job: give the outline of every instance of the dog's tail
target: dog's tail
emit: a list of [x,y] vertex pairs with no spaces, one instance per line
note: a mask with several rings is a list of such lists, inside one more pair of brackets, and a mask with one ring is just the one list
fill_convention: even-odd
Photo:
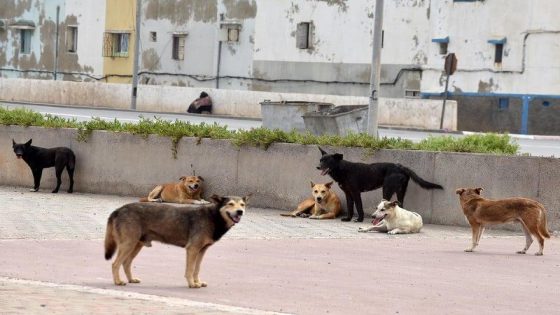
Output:
[[117,215],[117,213],[115,210],[110,216],[108,220],[107,225],[105,239],[105,259],[108,260],[112,257],[117,248],[117,244],[114,237],[114,226],[113,221]]
[[72,170],[72,172],[75,168],[75,165],[76,159],[75,155],[71,150],[69,153],[69,157],[67,167],[68,170]]
[[541,211],[541,218],[540,223],[538,226],[539,231],[542,236],[546,238],[550,238],[550,234],[547,227],[547,219],[546,212],[543,208],[543,211]]
[[427,189],[442,189],[444,188],[440,185],[433,183],[427,181],[418,176],[415,172],[408,168],[399,164],[399,166],[409,177],[413,179],[413,181],[420,185],[422,188]]

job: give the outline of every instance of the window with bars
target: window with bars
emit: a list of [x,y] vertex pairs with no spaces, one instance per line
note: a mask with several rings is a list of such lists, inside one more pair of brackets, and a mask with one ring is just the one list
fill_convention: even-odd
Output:
[[172,55],[172,59],[177,60],[184,60],[185,40],[186,36],[183,34],[179,34],[181,35],[173,35],[173,44]]
[[77,51],[78,31],[78,27],[76,26],[69,26],[67,27],[66,40],[66,46],[67,52],[76,53]]
[[129,45],[130,33],[107,32],[104,33],[103,54],[104,57],[128,57],[129,53]]

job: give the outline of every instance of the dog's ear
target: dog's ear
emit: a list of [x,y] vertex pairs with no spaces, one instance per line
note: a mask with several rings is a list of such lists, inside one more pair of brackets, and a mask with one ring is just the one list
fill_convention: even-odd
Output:
[[181,181],[184,181],[186,178],[186,176],[182,176],[178,179]]
[[328,153],[321,148],[321,147],[318,147],[322,155],[326,155]]
[[335,160],[341,161],[343,158],[343,154],[337,153],[336,153],[332,156],[334,156]]
[[201,176],[197,176],[197,177],[200,181],[204,181],[204,178]]
[[310,181],[311,187],[312,189],[315,185],[313,181]]
[[333,181],[326,183],[325,186],[330,189],[333,183]]
[[244,202],[247,202],[250,198],[251,196],[252,198],[253,193],[250,193],[248,194],[242,198]]
[[225,198],[220,196],[216,194],[214,194],[209,198],[217,204],[221,204],[224,200]]
[[28,147],[31,145],[32,141],[32,139],[31,139],[24,144]]
[[396,201],[392,201],[390,204],[392,208],[393,207],[400,206],[400,205],[399,201],[395,200]]
[[455,193],[460,195],[466,190],[463,188],[459,188],[458,189],[457,188],[455,192],[457,192]]
[[16,145],[16,143],[14,139],[12,139],[13,145],[13,149]]
[[483,192],[483,188],[481,187],[476,188],[474,189],[476,193],[480,195],[481,193],[482,190]]

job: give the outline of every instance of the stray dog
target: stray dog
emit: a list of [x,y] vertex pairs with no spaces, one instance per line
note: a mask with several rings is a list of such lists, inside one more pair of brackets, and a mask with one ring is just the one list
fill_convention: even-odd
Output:
[[365,228],[360,227],[358,231],[363,232],[373,231],[386,232],[389,234],[398,234],[419,233],[423,225],[423,223],[421,215],[415,212],[409,211],[400,207],[398,201],[391,202],[383,199],[378,205],[376,211],[371,215],[374,219],[372,222],[373,226]]
[[300,203],[296,209],[289,213],[280,214],[283,216],[287,216],[296,217],[296,216],[305,217],[309,216],[310,219],[334,219],[341,213],[341,205],[340,200],[336,194],[330,190],[333,183],[332,181],[325,184],[316,184],[311,181],[312,195],[314,197],[306,199]]
[[119,277],[119,270],[122,265],[129,283],[140,283],[139,279],[133,277],[131,271],[132,261],[144,246],[144,242],[152,240],[185,248],[187,255],[185,276],[190,288],[206,287],[208,285],[199,279],[199,273],[202,260],[207,249],[216,242],[232,227],[239,222],[245,212],[246,202],[249,196],[243,197],[230,196],[224,197],[213,195],[211,199],[213,203],[196,207],[188,206],[178,206],[154,203],[133,203],[125,205],[112,212],[108,219],[105,240],[105,257],[108,261],[118,248],[118,253],[112,265],[113,280],[115,285],[126,285]]
[[322,170],[321,175],[329,174],[339,185],[345,194],[347,203],[348,215],[341,221],[351,221],[354,211],[354,204],[355,202],[358,215],[356,222],[362,222],[364,217],[361,195],[362,192],[383,188],[383,199],[390,200],[395,192],[398,200],[402,206],[410,177],[411,179],[425,189],[444,189],[440,185],[428,182],[424,180],[411,170],[399,164],[391,163],[376,163],[368,164],[352,162],[343,160],[343,155],[338,153],[328,154],[319,147],[322,154],[319,165],[317,169]]
[[486,225],[504,223],[514,221],[520,222],[526,238],[526,245],[523,250],[516,252],[524,255],[529,248],[533,241],[531,234],[535,236],[539,242],[540,248],[536,255],[543,255],[544,241],[545,238],[550,238],[550,234],[547,228],[547,224],[546,211],[543,205],[536,201],[525,198],[512,198],[496,200],[484,199],[480,194],[483,188],[460,188],[455,191],[459,196],[460,203],[464,214],[472,229],[472,245],[464,251],[468,252],[472,252],[478,244],[482,234]]
[[23,144],[18,144],[12,138],[13,144],[13,150],[18,159],[23,159],[28,165],[31,168],[34,180],[34,187],[29,191],[38,192],[43,170],[45,168],[55,167],[55,171],[57,182],[56,186],[52,193],[57,193],[61,185],[61,176],[65,167],[69,176],[69,187],[67,191],[69,193],[73,192],[74,181],[73,177],[75,166],[75,155],[72,150],[66,147],[44,148],[31,145],[32,139]]
[[163,202],[187,204],[203,204],[210,203],[202,198],[202,182],[205,180],[200,176],[182,176],[179,183],[169,183],[157,186],[150,192],[148,196],[140,199],[141,202]]

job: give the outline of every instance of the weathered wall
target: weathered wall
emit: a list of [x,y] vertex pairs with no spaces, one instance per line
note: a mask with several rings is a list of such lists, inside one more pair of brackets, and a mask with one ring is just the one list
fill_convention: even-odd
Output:
[[[560,21],[554,17],[553,13],[558,11],[560,3],[548,0],[530,1],[517,0],[507,1],[487,1],[465,2],[441,1],[431,2],[431,12],[432,34],[428,33],[424,36],[442,37],[449,36],[448,52],[455,52],[459,61],[457,72],[451,77],[450,88],[451,92],[539,94],[557,94],[560,78],[557,74],[560,69],[560,60],[552,55],[560,43]],[[430,55],[422,77],[422,92],[442,92],[445,83],[442,72],[443,62],[436,43],[432,43]],[[502,64],[494,64],[495,46],[487,40],[506,38]]]
[[[134,52],[135,43],[137,39],[137,35],[135,22],[136,6],[136,1],[132,0],[106,0],[106,11],[105,30],[110,32],[129,33],[128,57],[103,57],[103,73],[105,76],[109,75],[106,82],[117,83],[127,83],[131,82],[130,76],[133,70]],[[103,46],[103,40],[99,44]]]
[[[291,209],[310,194],[309,181],[322,182],[330,181],[330,177],[321,177],[316,168],[320,155],[317,147],[288,144],[274,144],[267,150],[251,147],[237,148],[228,141],[203,139],[198,145],[197,139],[187,138],[179,142],[177,159],[173,159],[171,152],[171,139],[151,135],[146,139],[128,134],[117,134],[105,132],[93,132],[87,143],[75,141],[77,130],[10,126],[0,126],[0,147],[4,148],[0,153],[1,185],[31,186],[33,181],[29,168],[24,162],[15,158],[11,149],[11,139],[22,142],[32,138],[34,145],[47,147],[67,146],[75,151],[77,159],[75,175],[75,192],[105,193],[144,196],[157,184],[176,180],[182,175],[192,174],[193,169],[206,179],[207,194],[244,194],[250,192],[254,194],[251,205],[258,207]],[[560,229],[560,201],[557,197],[560,174],[560,160],[551,158],[494,156],[490,155],[389,150],[381,150],[369,156],[366,150],[355,148],[336,148],[324,147],[331,152],[343,153],[346,160],[368,162],[397,162],[411,168],[424,179],[443,185],[444,190],[425,190],[413,183],[409,185],[404,205],[407,209],[419,212],[427,223],[466,225],[454,190],[459,187],[475,186],[485,188],[484,195],[491,198],[522,196],[538,200],[547,206],[549,226],[556,230]],[[363,193],[364,207],[369,214],[381,198],[381,190]],[[48,191],[55,185],[54,169],[47,169],[44,173],[41,188]],[[62,191],[68,187],[67,174],[63,173]],[[340,189],[336,187],[336,192],[344,199]],[[22,188],[22,193],[28,193],[26,188]]]
[[[67,80],[90,80],[87,76],[76,75],[79,73],[101,76],[102,70],[101,47],[103,30],[105,18],[105,0],[81,1],[74,0],[58,1],[18,0],[2,2],[0,18],[4,20],[8,26],[5,30],[0,30],[0,77],[7,77],[40,78],[53,79],[55,70],[59,73],[57,78]],[[20,30],[8,25],[20,20],[28,20],[34,22],[36,27],[31,34],[31,53],[22,53],[20,48],[21,42]],[[78,26],[78,53],[68,52],[66,48],[67,26]],[[56,31],[56,14],[57,6],[60,7],[59,34],[57,44]],[[59,50],[58,63],[59,68],[55,69],[55,52],[57,45]]]

